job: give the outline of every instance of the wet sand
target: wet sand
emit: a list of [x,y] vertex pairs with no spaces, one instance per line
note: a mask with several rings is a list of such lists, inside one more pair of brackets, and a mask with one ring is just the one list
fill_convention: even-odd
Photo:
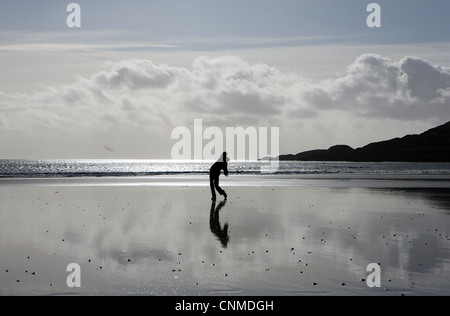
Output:
[[[70,179],[62,181],[1,181],[0,190],[0,295],[342,295],[450,295],[448,280],[450,273],[450,189],[447,182],[441,180],[434,186],[423,180],[424,189],[407,181],[382,183],[374,179],[371,186],[339,178],[308,184],[309,179],[283,186],[283,179],[257,186],[242,179],[237,182],[230,177],[221,183],[229,195],[228,203],[211,203],[209,188],[199,182],[183,182],[169,181],[160,185],[135,179],[128,181],[82,180]],[[381,288],[369,288],[365,281],[370,273],[365,270],[370,263],[381,264]],[[67,267],[72,262],[81,266],[81,287],[72,289],[67,286]]]

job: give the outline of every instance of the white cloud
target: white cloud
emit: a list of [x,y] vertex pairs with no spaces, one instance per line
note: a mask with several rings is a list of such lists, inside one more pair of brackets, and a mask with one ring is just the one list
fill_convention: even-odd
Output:
[[[358,130],[363,122],[367,126],[380,127],[379,120],[388,120],[398,125],[418,120],[429,121],[431,125],[450,117],[450,68],[433,65],[425,60],[415,57],[408,57],[395,61],[368,53],[359,57],[339,76],[316,82],[294,73],[284,73],[266,64],[251,64],[238,57],[228,56],[214,58],[200,57],[195,60],[191,68],[161,64],[157,65],[148,60],[128,60],[114,64],[110,69],[96,73],[89,78],[81,78],[74,84],[49,87],[35,94],[7,94],[0,92],[0,131],[17,131],[30,137],[39,137],[39,133],[57,140],[59,133],[64,133],[69,141],[75,143],[79,140],[96,142],[100,135],[111,133],[120,138],[117,142],[129,145],[133,143],[124,138],[134,134],[136,143],[145,142],[148,135],[152,135],[154,143],[169,147],[158,150],[165,153],[170,153],[170,133],[174,127],[192,124],[194,118],[203,118],[205,122],[223,122],[220,124],[259,125],[277,125],[283,128],[286,151],[295,152],[300,146],[296,140],[302,134],[300,128],[310,131],[308,146],[319,147],[332,141],[338,141]],[[360,133],[361,142],[375,140],[373,130],[368,130]],[[339,125],[346,125],[346,129],[339,130]],[[158,149],[145,151],[149,155]],[[325,133],[331,126],[333,133]],[[140,151],[137,147],[129,155]]]
[[[50,53],[59,53],[59,54],[76,52],[81,53],[90,53],[99,52],[104,53],[108,51],[143,51],[168,50],[180,48],[174,44],[163,42],[133,41],[127,41],[126,38],[132,38],[134,33],[121,30],[111,30],[76,32],[35,32],[13,31],[0,31],[0,53],[15,53],[28,52],[39,53],[43,52]],[[119,35],[123,40],[117,41]]]
[[450,68],[435,66],[424,60],[416,57],[406,57],[397,62],[376,55],[368,54],[360,57],[351,65],[343,76],[333,79],[328,79],[305,89],[304,97],[310,105],[321,109],[350,111],[358,116],[402,120],[424,120],[437,119],[441,117],[449,117],[450,111],[450,99],[444,91],[450,87]]

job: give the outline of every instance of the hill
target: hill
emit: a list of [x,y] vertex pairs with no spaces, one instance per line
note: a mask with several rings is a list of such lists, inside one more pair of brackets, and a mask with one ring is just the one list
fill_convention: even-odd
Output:
[[326,150],[316,150],[304,152],[294,155],[282,155],[278,158],[282,161],[342,161],[365,162],[446,162],[450,162],[450,122],[427,131],[419,135],[409,135],[402,138],[397,138],[370,144],[364,147],[356,149],[346,145],[340,145],[334,146]]

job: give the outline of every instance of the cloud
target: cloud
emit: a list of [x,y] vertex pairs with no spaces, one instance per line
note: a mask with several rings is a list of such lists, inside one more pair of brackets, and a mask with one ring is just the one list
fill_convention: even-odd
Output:
[[[98,52],[102,53],[114,51],[122,52],[127,51],[168,51],[181,48],[178,46],[170,43],[160,42],[148,42],[148,40],[141,41],[137,40],[126,40],[134,37],[135,33],[121,30],[92,30],[81,32],[54,32],[48,31],[44,32],[32,31],[22,31],[0,30],[0,37],[2,40],[0,43],[0,52],[5,53],[23,53],[23,52],[64,54],[76,52],[81,53],[91,53]],[[125,40],[117,42],[118,36]]]
[[428,62],[422,59],[415,57],[406,57],[400,61],[399,67],[403,73],[408,77],[408,88],[411,92],[412,96],[424,101],[431,101],[441,97],[445,97],[445,90],[450,89],[450,68],[446,68],[432,65]]
[[[261,119],[269,117],[286,118],[314,118],[324,111],[344,111],[360,117],[373,117],[403,120],[436,119],[449,114],[450,95],[450,69],[433,65],[425,60],[415,57],[406,57],[397,62],[377,55],[369,54],[358,57],[341,76],[316,82],[306,79],[295,73],[285,74],[272,67],[262,64],[251,65],[238,57],[228,56],[214,58],[200,57],[195,60],[191,69],[166,65],[156,65],[147,60],[127,60],[113,65],[109,70],[100,72],[88,78],[83,78],[71,85],[50,87],[33,95],[0,95],[0,103],[4,105],[2,111],[12,113],[12,106],[18,111],[35,112],[58,121],[58,116],[62,121],[73,119],[73,125],[79,124],[78,113],[89,114],[89,120],[105,118],[107,123],[115,121],[121,124],[158,121],[158,116],[172,117],[175,123],[181,115],[228,116],[251,116]],[[140,112],[142,116],[130,115],[131,112]],[[121,119],[123,111],[128,114]]]
[[428,61],[415,57],[406,57],[397,62],[372,54],[366,54],[358,58],[353,64],[349,66],[346,73],[338,78],[325,80],[306,89],[303,95],[309,104],[323,110],[339,110],[351,112],[358,116],[402,120],[423,120],[436,119],[440,117],[449,117],[450,111],[450,99],[447,92],[450,87],[450,68],[431,65]]
[[441,121],[450,116],[450,69],[436,65],[417,57],[408,57],[395,61],[373,54],[359,56],[341,75],[315,82],[296,73],[284,73],[266,64],[250,64],[238,57],[226,56],[211,58],[202,56],[193,61],[192,69],[161,64],[157,65],[148,60],[126,60],[113,65],[109,70],[102,71],[69,85],[52,86],[32,94],[7,94],[0,91],[0,130],[19,131],[28,135],[38,135],[40,131],[57,136],[59,131],[72,135],[74,139],[83,135],[89,140],[90,135],[103,134],[114,131],[114,135],[151,135],[162,142],[170,140],[171,129],[193,123],[193,118],[201,118],[206,122],[219,122],[243,125],[285,126],[285,132],[292,136],[299,132],[298,127],[309,121],[323,127],[335,117],[347,124],[353,124],[356,117],[365,122],[390,119],[398,122],[425,121]]
[[179,81],[183,76],[183,69],[172,67],[166,65],[156,66],[150,61],[146,60],[134,60],[132,61],[123,61],[113,66],[110,71],[104,71],[92,77],[92,84],[104,90],[117,89],[117,88],[124,89],[133,90],[150,89],[155,88],[160,89],[167,88],[172,83],[178,79]]

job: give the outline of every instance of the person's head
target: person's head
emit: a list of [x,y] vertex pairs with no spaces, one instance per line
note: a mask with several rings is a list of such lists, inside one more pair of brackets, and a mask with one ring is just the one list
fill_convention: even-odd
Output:
[[227,152],[223,152],[223,153],[219,158],[217,161],[218,162],[227,162],[231,160],[229,158]]

